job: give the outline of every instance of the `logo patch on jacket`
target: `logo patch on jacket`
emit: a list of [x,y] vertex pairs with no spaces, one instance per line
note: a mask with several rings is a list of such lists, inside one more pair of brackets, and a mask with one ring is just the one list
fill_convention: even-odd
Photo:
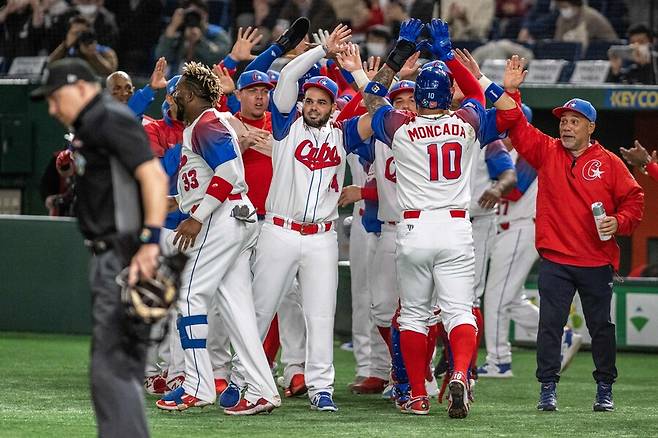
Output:
[[308,140],[304,140],[295,148],[295,158],[312,171],[337,166],[341,163],[341,158],[336,147],[332,147],[325,143],[319,148],[314,145],[312,141]]
[[602,163],[598,159],[594,159],[589,161],[583,166],[582,173],[583,178],[588,181],[592,181],[596,179],[602,179],[602,176],[605,172],[601,170]]

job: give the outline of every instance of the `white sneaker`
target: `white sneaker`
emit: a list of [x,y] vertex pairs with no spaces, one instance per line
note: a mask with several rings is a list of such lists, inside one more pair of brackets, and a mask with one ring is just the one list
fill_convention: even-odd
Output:
[[383,399],[390,400],[393,396],[393,391],[394,385],[393,383],[389,383],[383,391],[382,394],[381,393]]
[[580,348],[582,344],[582,336],[576,333],[571,328],[567,328],[564,332],[562,339],[561,350],[561,367],[560,372],[565,371],[573,359]]
[[509,378],[513,377],[511,363],[499,364],[487,363],[477,368],[478,377],[489,378]]
[[431,381],[426,380],[425,383],[427,394],[430,398],[437,396],[438,396],[439,392],[437,381],[434,377]]

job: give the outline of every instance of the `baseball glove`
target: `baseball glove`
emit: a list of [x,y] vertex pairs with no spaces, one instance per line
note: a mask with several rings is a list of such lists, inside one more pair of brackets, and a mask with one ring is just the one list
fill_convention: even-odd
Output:
[[165,317],[171,307],[178,300],[180,283],[180,275],[188,259],[186,255],[182,253],[159,257],[159,266],[153,279],[141,280],[134,286],[129,286],[127,281],[128,273],[128,268],[124,269],[116,278],[117,283],[121,286],[121,298],[129,315],[146,323],[151,324]]

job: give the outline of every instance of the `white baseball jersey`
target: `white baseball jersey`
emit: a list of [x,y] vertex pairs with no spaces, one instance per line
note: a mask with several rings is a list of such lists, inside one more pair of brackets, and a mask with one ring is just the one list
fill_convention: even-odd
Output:
[[478,135],[484,116],[484,111],[481,105],[468,101],[458,111],[440,115],[416,116],[396,110],[389,106],[381,107],[374,116],[372,124],[376,137],[386,143],[391,145],[396,165],[397,197],[401,210],[467,209],[470,202],[470,174],[473,162],[472,158],[473,150],[478,144]]
[[280,114],[276,105],[272,105],[273,148],[272,153],[273,177],[266,203],[267,213],[302,223],[316,223],[332,221],[338,218],[337,204],[344,180],[346,154],[362,143],[357,128],[358,118],[353,118],[341,123],[330,122],[321,128],[314,128],[305,124],[301,112],[296,110],[287,115]]
[[[355,154],[351,154],[347,156],[347,162],[350,168],[350,172],[352,177],[352,184],[363,188],[367,176],[362,164],[359,161],[359,156]],[[360,200],[354,203],[354,211],[358,212],[358,211],[366,207],[363,200]]]
[[495,140],[473,154],[474,163],[473,171],[471,175],[471,201],[469,209],[469,214],[471,218],[481,216],[495,214],[495,209],[485,209],[479,206],[478,202],[483,194],[491,185],[493,180],[497,179],[500,174],[507,170],[514,169],[514,165],[509,153],[501,140]]
[[400,216],[400,209],[397,198],[396,167],[395,160],[391,148],[379,140],[375,140],[375,153],[374,168],[379,201],[378,212],[378,220],[385,222],[394,222],[399,220]]
[[514,150],[509,153],[515,161],[516,165],[517,179],[517,186],[503,201],[499,207],[499,212],[498,223],[507,223],[527,219],[534,219],[536,210],[536,200],[538,185],[538,181],[536,171],[523,158],[519,157],[517,152]]
[[202,220],[215,210],[229,195],[242,194],[246,193],[247,187],[244,177],[244,169],[235,131],[226,120],[226,113],[221,113],[214,109],[207,109],[183,131],[183,142],[178,180],[178,189],[181,211],[192,214],[197,218]]

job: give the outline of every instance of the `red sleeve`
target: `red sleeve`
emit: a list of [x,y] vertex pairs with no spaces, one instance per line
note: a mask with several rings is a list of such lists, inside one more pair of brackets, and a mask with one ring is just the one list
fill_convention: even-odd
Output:
[[464,99],[474,99],[481,103],[485,107],[485,97],[478,81],[472,74],[456,57],[446,63],[450,69],[456,81],[464,95]]
[[361,189],[361,193],[362,199],[367,200],[374,201],[378,201],[378,194],[377,187],[378,186],[374,185],[371,187],[362,187]]
[[227,103],[228,99],[226,95],[222,94],[222,95],[215,106],[215,110],[216,109],[221,112],[231,112],[231,109],[229,108]]
[[498,132],[508,131],[510,139],[514,147],[523,158],[535,169],[539,170],[544,162],[544,158],[548,152],[555,148],[555,139],[543,133],[527,122],[519,106],[509,110],[496,110],[496,123]]
[[646,166],[646,170],[650,177],[657,181],[658,181],[658,163],[650,163]]
[[163,157],[165,152],[167,149],[167,145],[162,145],[160,141],[159,130],[159,126],[157,122],[154,122],[144,126],[144,129],[147,135],[149,142],[150,147],[153,153],[157,157]]
[[344,121],[355,116],[359,116],[367,113],[367,108],[364,106],[360,106],[362,99],[361,93],[358,93],[349,101],[341,111],[337,117],[336,122]]
[[637,182],[625,165],[617,156],[612,155],[612,164],[615,173],[614,198],[617,205],[616,212],[612,215],[618,220],[618,228],[616,234],[626,236],[631,235],[640,223],[643,217],[644,203],[644,192],[641,186]]

